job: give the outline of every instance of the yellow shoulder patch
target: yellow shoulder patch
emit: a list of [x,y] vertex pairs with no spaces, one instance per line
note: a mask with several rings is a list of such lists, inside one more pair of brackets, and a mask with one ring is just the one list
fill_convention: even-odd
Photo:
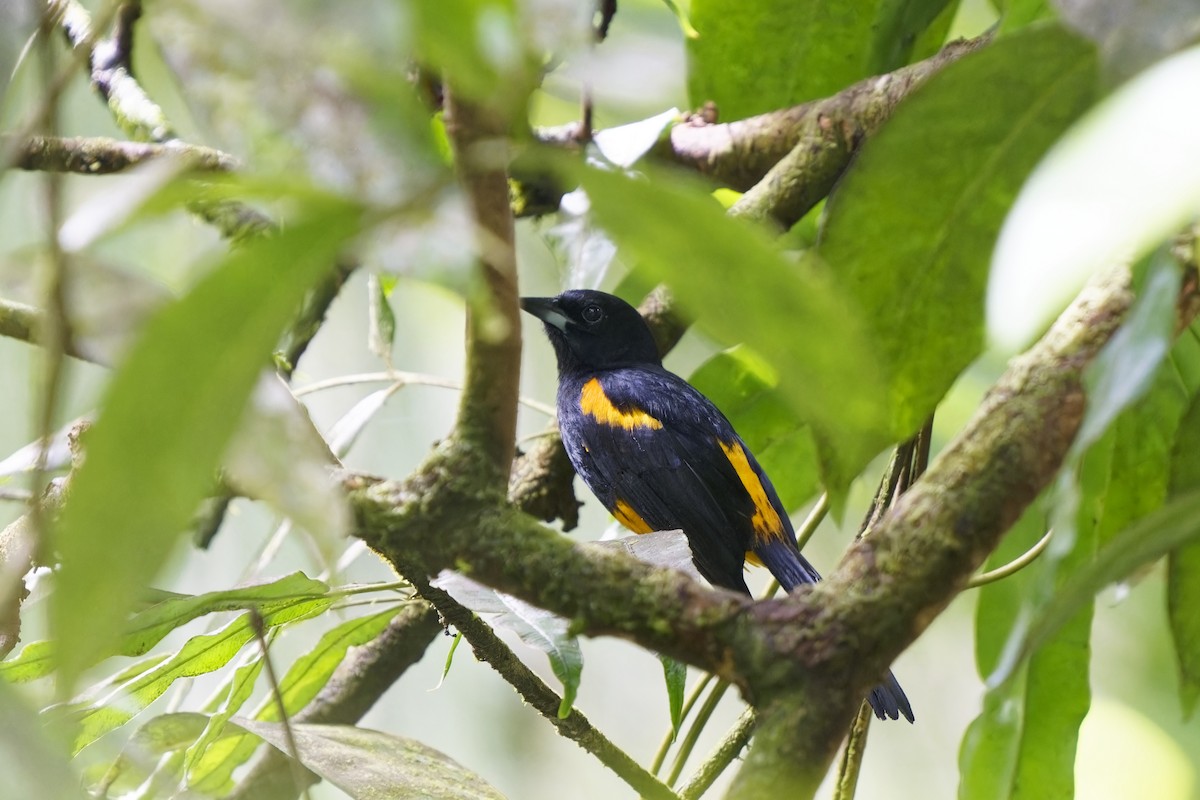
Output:
[[637,534],[644,534],[653,532],[653,528],[629,505],[625,501],[618,499],[612,513],[617,520],[628,529]]
[[740,481],[751,498],[756,510],[752,518],[752,524],[757,538],[784,537],[784,526],[778,513],[771,503],[764,487],[758,476],[750,465],[743,449],[737,442],[728,445],[718,439],[718,443],[733,467]]
[[595,419],[599,423],[613,427],[619,427],[631,431],[637,428],[661,429],[663,425],[660,421],[641,409],[633,408],[624,411],[616,407],[607,396],[598,378],[592,378],[582,388],[579,401],[581,411]]

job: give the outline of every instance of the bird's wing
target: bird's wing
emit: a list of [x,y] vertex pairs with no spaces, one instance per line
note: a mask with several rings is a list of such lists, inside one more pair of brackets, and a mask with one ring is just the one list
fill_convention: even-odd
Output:
[[714,584],[746,592],[742,570],[746,552],[754,547],[756,534],[791,535],[791,529],[772,488],[724,416],[706,398],[680,378],[663,370],[624,369],[603,373],[590,388],[585,384],[580,390],[579,413],[559,414],[572,457],[584,480],[619,520],[637,532],[681,528],[689,539],[698,569]]

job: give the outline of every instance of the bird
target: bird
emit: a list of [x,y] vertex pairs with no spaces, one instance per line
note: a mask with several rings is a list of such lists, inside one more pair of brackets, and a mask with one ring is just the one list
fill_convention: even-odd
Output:
[[[568,290],[555,297],[523,297],[521,308],[541,321],[556,356],[558,373],[557,410],[559,428],[570,462],[589,489],[619,522],[636,534],[679,529],[686,535],[696,569],[711,585],[750,595],[744,576],[745,562],[765,565],[786,591],[821,580],[818,572],[799,551],[792,524],[768,476],[723,413],[687,381],[664,368],[653,335],[639,312],[619,297],[595,290]],[[877,718],[915,720],[910,702],[890,670],[867,698]]]

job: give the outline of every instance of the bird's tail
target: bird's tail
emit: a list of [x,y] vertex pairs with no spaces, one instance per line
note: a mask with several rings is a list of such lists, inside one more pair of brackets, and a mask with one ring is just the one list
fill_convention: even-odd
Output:
[[883,683],[871,690],[868,700],[877,718],[895,720],[902,716],[911,723],[916,721],[909,701],[892,672],[889,670]]
[[819,573],[796,548],[795,544],[780,538],[772,538],[766,542],[757,545],[753,551],[785,590],[790,593],[796,586],[815,583],[821,580]]
[[[773,539],[755,548],[754,552],[786,591],[790,592],[797,586],[819,582],[820,576],[816,570],[792,544],[781,539]],[[890,669],[884,682],[872,689],[867,699],[878,719],[899,719],[901,715],[910,722],[914,722],[915,718],[909,701]]]

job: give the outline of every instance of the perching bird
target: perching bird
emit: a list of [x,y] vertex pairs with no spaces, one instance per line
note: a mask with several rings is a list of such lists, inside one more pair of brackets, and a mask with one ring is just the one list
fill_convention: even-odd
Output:
[[[637,310],[619,298],[598,291],[576,290],[552,298],[522,298],[522,308],[542,321],[557,357],[559,380],[557,406],[559,427],[570,461],[589,488],[618,521],[636,533],[681,529],[686,534],[697,570],[713,585],[749,594],[743,575],[744,561],[764,564],[786,590],[821,580],[819,574],[798,551],[793,527],[768,477],[724,415],[707,398],[681,378],[663,368],[652,334]],[[872,690],[868,699],[877,717],[915,719],[907,698],[890,670],[884,683]]]

